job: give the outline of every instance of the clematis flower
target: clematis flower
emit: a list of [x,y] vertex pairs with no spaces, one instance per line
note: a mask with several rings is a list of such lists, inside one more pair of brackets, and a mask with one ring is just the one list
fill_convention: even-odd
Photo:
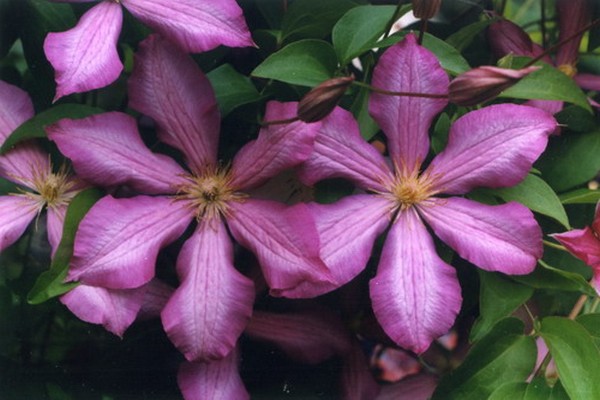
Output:
[[[532,57],[533,58],[540,56],[544,51],[542,47],[532,41],[528,34],[520,27],[509,20],[503,19],[491,24],[488,29],[488,40],[493,51],[498,58],[510,54]],[[582,89],[591,90],[600,90],[600,77],[592,74],[578,72],[576,66],[579,54],[579,46],[584,33],[582,33],[558,48],[554,60],[549,56],[542,57],[542,61],[554,66],[563,73],[572,78]],[[559,33],[558,42],[565,40],[590,23],[592,13],[591,2],[587,0],[570,1],[566,0],[557,0],[556,5],[556,13],[558,17]],[[527,104],[541,108],[552,113],[559,112],[563,107],[563,102],[547,100],[531,100]]]
[[[549,113],[532,107],[508,104],[496,105],[473,111],[459,118],[450,129],[448,146],[425,167],[424,163],[429,151],[428,131],[433,119],[447,104],[446,98],[396,97],[373,93],[369,105],[370,113],[386,135],[392,165],[374,148],[361,139],[357,123],[349,112],[338,108],[324,120],[312,154],[300,171],[300,178],[309,185],[326,178],[348,178],[367,193],[345,197],[332,205],[310,204],[320,233],[322,257],[336,278],[336,286],[348,282],[365,267],[377,237],[388,230],[375,278],[370,281],[370,295],[374,312],[384,331],[398,344],[417,353],[425,351],[433,339],[445,333],[452,325],[461,305],[461,293],[455,270],[436,254],[434,241],[425,224],[444,242],[454,249],[461,257],[486,270],[514,274],[526,274],[532,271],[542,253],[541,231],[531,212],[516,201],[492,207],[461,197],[475,187],[505,187],[517,184],[526,176],[533,163],[545,148],[549,135],[557,125]],[[387,50],[381,57],[373,73],[373,86],[399,92],[447,94],[449,79],[433,54],[418,45],[412,33],[406,39]],[[332,290],[326,284],[320,291]]]
[[560,242],[570,253],[584,262],[593,269],[593,275],[591,284],[599,295],[600,293],[600,211],[600,202],[596,206],[594,221],[591,226],[588,226],[582,229],[576,229],[563,233],[550,235]]
[[[77,120],[63,120],[48,128],[48,135],[72,162],[75,170],[88,181],[103,186],[126,185],[144,195],[127,198],[107,196],[94,205],[79,226],[68,278],[88,285],[114,289],[131,289],[140,287],[152,279],[158,251],[182,235],[193,220],[198,221],[192,235],[183,245],[177,261],[177,270],[181,283],[161,313],[167,335],[190,361],[222,358],[230,352],[251,313],[254,294],[253,283],[234,268],[231,234],[238,243],[254,252],[273,295],[291,297],[304,297],[304,287],[312,282],[323,284],[330,280],[326,265],[320,260],[318,234],[307,206],[301,203],[291,207],[272,201],[254,199],[247,193],[283,170],[303,162],[310,154],[319,125],[300,122],[264,127],[256,139],[240,150],[229,167],[220,165],[216,157],[220,119],[215,98],[209,82],[192,59],[158,35],[152,35],[140,44],[129,86],[130,106],[155,119],[160,140],[181,151],[189,169],[184,169],[171,158],[151,152],[144,144],[137,130],[136,121],[126,114],[111,112]],[[264,119],[270,120],[295,117],[297,103],[270,102]]]
[[166,37],[186,52],[203,52],[221,45],[236,47],[252,46],[253,42],[240,8],[234,0],[107,0],[52,0],[72,3],[99,2],[82,16],[77,25],[68,31],[48,34],[44,43],[44,50],[47,58],[54,68],[57,87],[55,101],[68,94],[88,91],[106,86],[117,79],[123,67],[118,55],[116,46],[122,25],[123,6],[138,19]]

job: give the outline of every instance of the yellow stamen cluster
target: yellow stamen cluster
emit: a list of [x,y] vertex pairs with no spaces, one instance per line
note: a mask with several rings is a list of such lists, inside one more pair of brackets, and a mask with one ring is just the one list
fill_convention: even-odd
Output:
[[58,172],[52,172],[52,166],[50,165],[46,168],[33,168],[32,180],[21,180],[27,183],[28,186],[36,192],[22,191],[23,195],[35,200],[39,206],[39,213],[45,206],[51,208],[57,208],[63,206],[67,206],[73,198],[79,192],[73,189],[77,182],[72,179],[66,167],[63,165]]
[[570,64],[562,64],[558,66],[557,65],[557,69],[566,75],[571,78],[573,77],[577,74],[577,70],[575,66]]
[[435,188],[435,178],[428,174],[419,174],[419,168],[417,167],[410,172],[403,168],[397,172],[396,177],[389,187],[389,193],[383,194],[387,197],[393,200],[401,210],[406,210],[414,205],[424,201],[439,192]]

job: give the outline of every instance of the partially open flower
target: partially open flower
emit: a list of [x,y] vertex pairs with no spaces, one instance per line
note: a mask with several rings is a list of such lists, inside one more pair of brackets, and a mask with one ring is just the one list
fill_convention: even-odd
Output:
[[466,106],[472,106],[492,99],[527,75],[539,69],[541,67],[533,66],[517,70],[508,69],[490,66],[482,66],[468,71],[456,77],[449,85],[449,100],[457,105]]
[[439,11],[441,4],[441,0],[412,0],[413,13],[416,18],[423,19],[430,19]]
[[309,123],[321,120],[331,113],[354,80],[354,76],[347,76],[343,77],[333,78],[323,82],[308,92],[299,102],[297,114],[300,120]]

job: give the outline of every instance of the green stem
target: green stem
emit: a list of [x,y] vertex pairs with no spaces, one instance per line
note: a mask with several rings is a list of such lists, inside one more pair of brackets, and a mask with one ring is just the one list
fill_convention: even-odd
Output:
[[564,251],[567,251],[565,247],[561,245],[545,240],[543,240],[543,244],[549,247]]

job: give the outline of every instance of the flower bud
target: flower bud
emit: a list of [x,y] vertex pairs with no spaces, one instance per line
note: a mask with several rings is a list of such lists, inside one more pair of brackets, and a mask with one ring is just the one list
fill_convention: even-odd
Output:
[[413,13],[416,18],[429,20],[439,11],[441,4],[441,0],[412,0],[412,5]]
[[353,76],[333,78],[323,82],[308,92],[300,101],[298,105],[297,115],[300,120],[306,122],[315,122],[324,118],[332,112],[344,94],[347,88],[351,85],[354,80]]
[[541,67],[533,66],[517,70],[507,69],[490,66],[482,66],[468,71],[456,77],[449,85],[449,100],[457,105],[466,106],[472,106],[493,99],[503,91],[516,83],[522,78]]

